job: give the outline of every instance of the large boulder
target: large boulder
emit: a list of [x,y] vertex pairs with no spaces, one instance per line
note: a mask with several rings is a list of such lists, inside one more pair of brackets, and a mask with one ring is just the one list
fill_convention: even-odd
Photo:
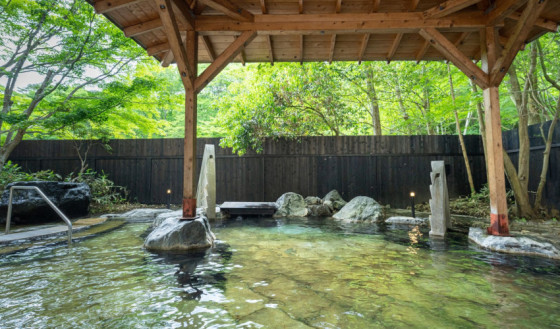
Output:
[[332,213],[332,208],[326,205],[321,204],[319,205],[308,205],[307,207],[309,216],[318,217],[328,217],[332,216],[333,212]]
[[364,196],[358,196],[353,199],[349,202],[337,213],[332,218],[349,222],[356,222],[360,221],[369,222],[375,222],[382,218],[382,213],[383,213],[381,205],[371,198]]
[[[37,186],[68,218],[74,218],[88,215],[89,207],[91,199],[91,192],[89,186],[85,183],[54,182],[50,181],[31,181],[27,182],[16,182],[8,184],[2,194],[0,201],[0,221],[5,222],[6,218],[9,198],[9,191],[12,186]],[[39,223],[53,221],[61,221],[60,217],[42,198],[35,190],[14,190],[13,198],[12,219],[12,223],[24,224],[31,223]]]
[[[156,251],[167,251],[201,249],[208,248],[212,246],[215,239],[214,233],[210,230],[210,225],[206,216],[202,214],[198,214],[197,218],[193,220],[181,220],[181,215],[169,217],[165,218],[146,238],[144,245],[145,249]],[[167,213],[167,215],[172,213]]]
[[314,196],[309,196],[305,198],[305,201],[308,206],[313,205],[320,205],[322,204],[322,200],[318,197]]
[[328,192],[322,200],[323,200],[323,204],[324,204],[332,208],[337,211],[343,208],[347,203],[340,195],[337,190],[333,190],[329,192]]
[[276,202],[277,206],[277,210],[273,217],[303,217],[308,214],[307,205],[304,199],[300,194],[289,192],[282,195]]

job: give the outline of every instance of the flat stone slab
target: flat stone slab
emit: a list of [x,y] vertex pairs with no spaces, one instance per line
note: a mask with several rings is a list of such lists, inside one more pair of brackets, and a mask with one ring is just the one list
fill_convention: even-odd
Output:
[[475,228],[471,227],[469,230],[469,240],[472,241],[481,247],[490,250],[505,253],[533,256],[541,256],[556,259],[560,259],[560,250],[559,250],[551,244],[546,242],[539,242],[530,238],[519,236],[521,237],[507,237],[488,235],[480,228]]
[[390,224],[411,225],[423,225],[427,224],[427,219],[415,217],[399,216],[392,216],[385,221],[385,223]]
[[252,215],[271,216],[277,211],[277,206],[275,202],[225,202],[220,206],[220,210],[223,212],[233,216],[236,215]]

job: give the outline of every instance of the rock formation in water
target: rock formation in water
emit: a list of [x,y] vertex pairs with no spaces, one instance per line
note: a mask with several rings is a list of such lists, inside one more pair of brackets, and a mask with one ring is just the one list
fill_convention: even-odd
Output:
[[284,194],[278,198],[276,202],[277,206],[277,210],[273,217],[303,217],[308,215],[308,211],[306,202],[302,196],[296,193],[290,192]]
[[365,221],[366,222],[375,222],[379,220],[382,216],[383,211],[381,205],[371,198],[364,196],[358,196],[353,199],[349,202],[337,213],[332,218],[349,222]]
[[[0,200],[0,221],[5,222],[7,214],[10,187],[15,186],[35,186],[42,190],[45,195],[69,218],[74,218],[88,215],[91,198],[91,192],[89,186],[85,183],[76,183],[45,181],[30,181],[26,182],[16,182],[8,184],[5,189]],[[14,190],[13,196],[12,223],[24,224],[29,223],[39,223],[53,221],[62,221],[59,216],[42,198],[35,190]]]
[[340,195],[338,191],[336,190],[332,190],[321,200],[323,200],[323,204],[328,206],[332,208],[333,210],[338,211],[342,209],[347,203]]

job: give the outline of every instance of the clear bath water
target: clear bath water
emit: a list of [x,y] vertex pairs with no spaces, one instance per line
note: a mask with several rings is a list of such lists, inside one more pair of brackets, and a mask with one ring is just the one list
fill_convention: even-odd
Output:
[[0,328],[362,328],[560,328],[560,263],[545,259],[499,255],[471,247],[464,236],[452,234],[446,241],[431,241],[423,231],[339,223],[326,219],[260,219],[228,222],[213,228],[218,240],[215,248],[202,253],[155,254],[141,248],[149,223],[131,223],[117,230],[75,243],[71,249],[61,245],[39,248],[0,257]]

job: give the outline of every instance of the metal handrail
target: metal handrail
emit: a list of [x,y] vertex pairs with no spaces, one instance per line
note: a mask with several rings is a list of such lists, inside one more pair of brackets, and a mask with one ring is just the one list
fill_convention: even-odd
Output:
[[12,213],[12,208],[13,192],[15,189],[26,190],[36,190],[39,194],[56,213],[65,221],[68,226],[68,244],[70,245],[72,242],[72,224],[70,221],[52,201],[36,186],[12,186],[10,189],[7,218],[6,221],[6,234],[10,233],[10,225]]

